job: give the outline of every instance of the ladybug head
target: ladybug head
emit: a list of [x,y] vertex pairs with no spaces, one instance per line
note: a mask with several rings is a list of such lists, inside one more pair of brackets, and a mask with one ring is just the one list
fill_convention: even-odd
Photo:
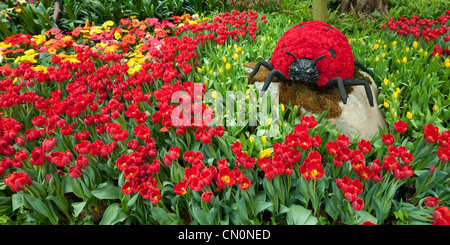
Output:
[[316,65],[317,62],[327,56],[323,55],[315,59],[314,61],[310,59],[305,58],[297,59],[297,57],[292,53],[288,51],[285,52],[285,53],[294,57],[294,61],[290,66],[288,71],[289,79],[292,81],[296,81],[304,83],[317,83],[319,80],[319,71]]

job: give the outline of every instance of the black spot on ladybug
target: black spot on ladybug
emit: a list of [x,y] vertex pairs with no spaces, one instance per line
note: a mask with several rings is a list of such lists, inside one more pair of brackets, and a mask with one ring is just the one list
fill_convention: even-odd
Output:
[[331,48],[328,50],[330,54],[333,58],[336,58],[336,53],[334,49]]
[[305,25],[300,25],[295,29],[298,29],[302,27],[305,27]]

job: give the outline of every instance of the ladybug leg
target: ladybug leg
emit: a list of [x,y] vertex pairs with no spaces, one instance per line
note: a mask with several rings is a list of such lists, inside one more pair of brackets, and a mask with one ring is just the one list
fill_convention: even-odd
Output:
[[284,75],[281,71],[274,69],[268,75],[265,82],[261,90],[261,97],[268,88],[271,82],[275,75],[279,80],[281,80],[283,82],[288,82]]
[[372,91],[368,82],[363,80],[349,78],[343,81],[344,85],[349,86],[363,85],[365,88],[366,93],[370,106],[372,107],[374,106],[373,102],[373,98]]
[[358,65],[358,67],[369,75],[371,76],[371,72],[361,63],[360,62],[355,60],[354,63],[357,67]]
[[345,104],[347,103],[347,96],[345,88],[343,79],[340,77],[335,77],[337,78],[330,79],[325,86],[328,87],[336,86],[337,85],[342,102]]
[[251,81],[255,75],[256,75],[259,70],[261,65],[262,65],[268,69],[268,70],[272,71],[274,67],[272,67],[274,66],[267,61],[263,60],[262,60],[257,63],[249,77],[249,81]]

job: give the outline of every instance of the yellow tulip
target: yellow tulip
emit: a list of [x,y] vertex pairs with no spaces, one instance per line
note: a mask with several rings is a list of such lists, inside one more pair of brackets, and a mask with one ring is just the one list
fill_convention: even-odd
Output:
[[398,93],[397,92],[393,92],[393,94],[392,94],[395,99],[399,98],[398,97]]
[[416,41],[414,41],[412,46],[415,48],[419,47],[418,46],[418,42]]
[[411,120],[413,116],[411,112],[408,111],[406,115],[407,118]]
[[250,143],[251,145],[254,141],[254,139],[251,135],[249,138]]
[[230,70],[231,67],[230,63],[226,63],[226,69],[229,70]]
[[265,157],[269,157],[267,158],[271,157],[271,153],[270,149],[265,149],[267,150],[261,150],[260,156],[260,160],[261,159]]

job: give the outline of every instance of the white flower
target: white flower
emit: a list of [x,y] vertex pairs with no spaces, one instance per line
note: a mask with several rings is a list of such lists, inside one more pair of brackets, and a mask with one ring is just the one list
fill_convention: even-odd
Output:
[[19,5],[20,4],[24,4],[27,3],[27,0],[18,0]]

